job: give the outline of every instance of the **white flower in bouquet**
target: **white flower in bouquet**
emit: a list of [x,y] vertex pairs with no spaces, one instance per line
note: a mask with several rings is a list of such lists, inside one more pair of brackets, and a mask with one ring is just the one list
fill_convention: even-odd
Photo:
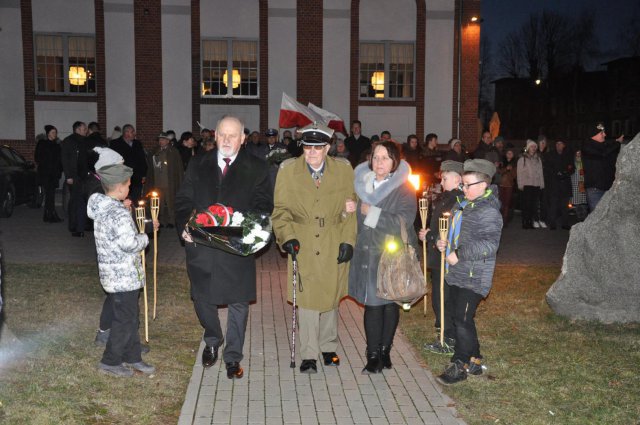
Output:
[[252,233],[250,233],[242,238],[242,243],[247,244],[254,244],[255,242],[255,235]]
[[237,211],[235,211],[232,216],[231,222],[230,226],[235,227],[239,227],[243,224],[244,218],[243,214]]

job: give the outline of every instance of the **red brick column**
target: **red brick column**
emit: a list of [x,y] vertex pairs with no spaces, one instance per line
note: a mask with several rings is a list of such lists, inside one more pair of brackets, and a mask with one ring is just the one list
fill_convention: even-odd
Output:
[[[359,119],[358,117],[359,95],[359,4],[359,0],[351,0],[351,34],[350,45],[351,49],[350,60],[350,99],[349,104],[350,116],[349,121],[352,122]],[[348,130],[350,130],[350,122],[349,126]]]
[[105,137],[111,133],[106,127],[107,123],[106,114],[106,98],[105,53],[104,9],[104,0],[95,0],[94,4],[95,14],[95,41],[96,63],[96,72],[97,76],[96,87],[97,117],[97,121],[102,128],[102,132]]
[[311,102],[322,107],[323,49],[323,0],[297,0],[297,100],[304,104]]
[[199,135],[200,130],[196,122],[200,120],[201,81],[200,70],[201,57],[200,24],[200,0],[191,0],[191,52],[192,84],[192,131],[195,135]]
[[[458,122],[459,118],[459,137],[465,144],[470,151],[474,150],[480,138],[477,125],[478,115],[479,67],[480,35],[480,24],[470,22],[471,16],[480,16],[481,0],[456,0],[455,9],[454,40],[454,73],[453,96],[453,111],[452,134],[457,136]],[[460,105],[458,117],[458,79],[460,75]],[[461,61],[459,66],[460,46],[461,48]]]
[[22,153],[30,152],[30,157],[35,147],[35,114],[34,109],[35,89],[33,33],[32,10],[32,5],[31,0],[21,0],[20,4],[21,10],[22,43],[23,55],[24,83],[25,107],[25,138],[26,144]]
[[269,78],[269,69],[268,65],[269,61],[268,34],[269,27],[268,22],[268,0],[259,0],[259,61],[260,65],[259,74],[259,121],[260,133],[264,134],[268,126],[269,94],[268,86]]
[[415,47],[416,51],[415,76],[415,89],[414,94],[415,98],[416,120],[416,134],[421,141],[424,136],[425,95],[425,55],[426,33],[426,7],[425,0],[416,0],[416,34]]
[[158,134],[162,130],[163,118],[162,98],[163,94],[162,83],[162,55],[161,32],[161,7],[160,2],[152,0],[135,0],[134,5],[135,69],[136,115],[136,124],[137,136],[145,146],[153,145]]

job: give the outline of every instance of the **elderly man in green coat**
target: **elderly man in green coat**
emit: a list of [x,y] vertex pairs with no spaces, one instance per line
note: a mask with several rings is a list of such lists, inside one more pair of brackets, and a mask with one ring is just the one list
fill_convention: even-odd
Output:
[[[346,214],[346,200],[355,199],[354,188],[354,174],[350,163],[345,159],[328,157],[329,142],[334,130],[314,123],[302,130],[302,141],[304,152],[301,157],[287,160],[282,163],[276,181],[272,222],[277,241],[282,250],[290,254],[297,252],[299,274],[297,300],[299,319],[300,355],[303,360],[300,367],[301,373],[317,373],[316,361],[321,353],[325,366],[339,366],[340,360],[336,352],[338,341],[337,323],[339,302],[347,293],[349,261],[352,257],[356,234],[356,216],[352,213]],[[292,264],[289,260],[289,275],[292,280]],[[292,299],[292,284],[287,298]]]

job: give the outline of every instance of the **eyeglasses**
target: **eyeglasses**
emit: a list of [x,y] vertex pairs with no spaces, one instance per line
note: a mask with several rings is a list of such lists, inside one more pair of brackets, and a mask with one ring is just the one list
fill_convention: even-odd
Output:
[[484,183],[484,181],[478,181],[478,182],[467,184],[460,184],[460,189],[467,189],[467,190],[472,186],[482,183]]
[[303,145],[303,149],[308,151],[312,149],[317,150],[315,151],[320,151],[324,149],[326,145]]

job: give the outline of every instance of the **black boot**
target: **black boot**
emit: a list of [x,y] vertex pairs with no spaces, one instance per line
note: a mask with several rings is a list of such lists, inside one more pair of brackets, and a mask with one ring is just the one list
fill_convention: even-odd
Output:
[[390,369],[392,368],[392,365],[390,356],[390,352],[391,346],[386,347],[382,346],[380,351],[381,353],[381,363],[383,368]]
[[58,216],[56,211],[55,209],[51,211],[50,212],[50,222],[53,223],[58,223],[63,221],[63,219]]
[[381,350],[379,349],[370,351],[367,349],[366,353],[367,359],[367,363],[363,369],[361,374],[375,374],[381,372],[383,367],[381,360]]

